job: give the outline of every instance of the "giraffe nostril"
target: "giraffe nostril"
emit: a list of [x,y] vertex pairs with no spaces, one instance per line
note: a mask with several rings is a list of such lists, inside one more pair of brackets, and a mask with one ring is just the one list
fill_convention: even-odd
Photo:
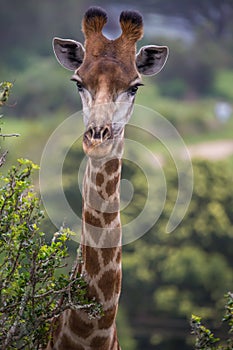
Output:
[[102,135],[102,139],[105,140],[110,138],[111,136],[111,131],[109,127],[107,126],[103,128]]
[[104,141],[110,138],[111,138],[111,130],[109,126],[101,127],[93,127],[91,126],[85,133],[85,137],[89,139],[90,140],[97,140]]
[[92,127],[88,127],[90,128],[85,132],[84,136],[86,136],[84,137],[90,140],[93,138],[94,133],[94,129]]
[[91,139],[93,137],[94,133],[94,131],[92,127],[88,130],[88,133]]

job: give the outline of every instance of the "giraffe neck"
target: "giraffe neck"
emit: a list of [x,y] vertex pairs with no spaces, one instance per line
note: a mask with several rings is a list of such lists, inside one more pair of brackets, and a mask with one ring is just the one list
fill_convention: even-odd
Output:
[[79,266],[78,272],[82,274],[88,285],[88,293],[90,298],[95,298],[96,301],[101,303],[103,310],[103,314],[102,318],[90,320],[87,313],[82,310],[77,311],[73,310],[66,310],[55,322],[54,332],[46,350],[62,350],[66,349],[73,350],[120,350],[117,335],[115,323],[121,288],[121,229],[119,207],[120,209],[120,187],[121,161],[123,150],[123,130],[119,139],[113,139],[114,145],[111,155],[108,158],[99,160],[88,158],[86,169],[83,182],[83,222],[81,243],[82,251],[82,262]]
[[83,217],[82,240],[82,258],[83,262],[81,271],[88,283],[90,297],[95,297],[103,306],[104,312],[110,308],[117,308],[120,293],[121,281],[121,241],[120,204],[120,189],[121,161],[123,146],[122,139],[116,143],[110,158],[96,160],[89,157],[83,183]]
[[121,165],[121,159],[114,156],[103,161],[97,161],[89,158],[83,183],[83,213],[82,242],[82,246],[89,246],[95,248],[110,248],[122,245],[121,244],[121,236],[119,211],[120,205],[120,187]]
[[92,160],[88,162],[84,186],[85,199],[83,205],[83,225],[82,248],[82,258],[83,260],[82,271],[88,284],[90,297],[95,297],[103,306],[104,311],[110,307],[117,306],[120,292],[121,274],[121,232],[119,208],[120,203],[119,188],[121,165],[121,161],[117,158],[108,161],[100,167],[94,165]]
[[[87,164],[83,182],[83,221],[81,246],[82,250],[82,262],[79,266],[79,270],[85,279],[88,285],[88,293],[90,298],[95,298],[96,301],[101,303],[103,310],[103,316],[99,319],[89,320],[85,312],[68,311],[65,318],[69,327],[68,332],[70,345],[72,336],[75,344],[79,344],[78,349],[120,350],[117,337],[116,326],[115,322],[120,294],[121,288],[121,229],[119,208],[120,206],[120,188],[121,160],[123,149],[123,138],[115,142],[115,146],[111,156],[106,159],[96,160],[89,157]],[[62,338],[61,346],[65,345],[67,340],[66,336]]]

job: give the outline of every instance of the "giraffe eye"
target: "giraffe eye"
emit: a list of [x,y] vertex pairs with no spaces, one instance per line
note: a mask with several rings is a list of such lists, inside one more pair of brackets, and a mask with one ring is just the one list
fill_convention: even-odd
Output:
[[137,92],[139,86],[143,86],[145,84],[141,83],[136,83],[136,84],[132,86],[127,90],[129,91],[127,91],[130,96],[135,96]]
[[138,91],[138,86],[136,85],[134,86],[132,86],[128,91],[128,93],[132,96],[136,95],[137,89]]
[[83,91],[83,87],[82,83],[74,78],[70,78],[72,79],[70,80],[75,82],[79,92]]
[[81,83],[77,81],[76,84],[77,87],[79,92],[83,91],[83,85]]

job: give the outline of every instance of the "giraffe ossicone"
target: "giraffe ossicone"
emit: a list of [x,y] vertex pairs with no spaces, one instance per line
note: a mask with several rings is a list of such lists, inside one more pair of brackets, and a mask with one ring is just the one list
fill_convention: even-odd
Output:
[[75,40],[54,38],[53,43],[55,55],[62,66],[73,71],[72,79],[76,84],[82,101],[85,130],[83,138],[83,148],[88,158],[83,184],[83,202],[81,243],[82,251],[82,262],[77,268],[77,273],[81,273],[87,281],[89,297],[94,298],[102,304],[104,315],[99,319],[90,320],[85,311],[66,310],[56,321],[57,326],[54,330],[46,350],[89,350],[93,349],[104,350],[120,350],[115,323],[121,287],[121,247],[122,235],[120,219],[120,187],[121,165],[124,143],[124,128],[132,113],[134,101],[138,87],[142,85],[141,75],[152,75],[158,73],[163,67],[166,62],[168,54],[168,47],[152,45],[142,47],[136,54],[136,43],[143,37],[143,23],[141,15],[135,11],[123,11],[120,16],[121,35],[114,40],[110,40],[103,35],[102,30],[107,21],[107,16],[104,10],[98,7],[92,7],[85,13],[82,24],[82,28],[85,38],[84,46]]

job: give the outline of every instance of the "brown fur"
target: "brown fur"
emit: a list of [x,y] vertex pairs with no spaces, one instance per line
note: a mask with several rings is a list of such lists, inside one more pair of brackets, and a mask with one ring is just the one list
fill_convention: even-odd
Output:
[[101,250],[102,257],[104,262],[104,265],[107,265],[108,264],[114,259],[116,250],[115,248],[105,248]]
[[121,277],[119,275],[117,276],[116,272],[112,270],[107,270],[100,279],[99,284],[98,284],[104,295],[106,301],[110,300],[114,294],[119,292],[118,287],[119,287],[119,283],[118,279]]
[[105,164],[105,170],[107,174],[111,174],[115,172],[116,172],[119,167],[120,163],[120,160],[116,158],[117,159],[113,159],[109,161],[106,163]]
[[102,329],[107,329],[114,323],[117,311],[117,307],[115,306],[110,309],[105,311],[104,315],[98,322],[99,328]]
[[110,223],[118,216],[118,212],[112,212],[114,213],[109,212],[111,213],[105,212],[107,213],[103,213],[103,217],[106,225],[112,224]]
[[89,246],[86,246],[85,249],[86,266],[86,270],[87,272],[91,277],[96,275],[99,273],[100,269],[100,267],[98,263],[98,255],[97,250]]
[[82,320],[79,316],[77,312],[73,310],[69,311],[71,312],[69,319],[69,329],[77,335],[85,339],[91,335],[93,331],[93,326],[91,323],[87,323]]
[[[137,70],[135,65],[136,43],[143,36],[143,25],[142,18],[139,13],[132,11],[123,11],[120,17],[120,22],[122,33],[116,40],[110,40],[103,35],[102,32],[103,27],[107,21],[107,17],[104,11],[98,8],[91,11],[88,11],[83,20],[82,28],[85,36],[85,49],[86,49],[84,62],[77,71],[80,76],[90,91],[94,93],[98,90],[98,86],[104,82],[98,80],[101,72],[108,78],[107,85],[112,86],[111,81],[115,82],[114,87],[118,90],[123,90],[127,88],[128,84],[138,76]],[[92,86],[88,86],[90,81]],[[90,80],[90,71],[92,76]],[[127,81],[125,80],[127,76]]]
[[102,185],[104,181],[104,178],[103,173],[102,175],[99,171],[96,176],[96,184],[97,186],[101,186]]
[[120,264],[122,255],[122,253],[121,249],[120,249],[117,255],[116,260],[117,264]]
[[97,336],[95,337],[94,337],[91,343],[91,346],[94,348],[98,349],[100,348],[102,350],[108,350],[109,348],[109,338],[102,336],[103,337]]
[[72,341],[72,339],[65,334],[64,334],[61,340],[61,343],[59,345],[59,349],[70,350],[85,350],[84,346],[78,345]]
[[97,227],[102,227],[100,219],[97,218],[88,211],[86,211],[84,215],[84,219],[87,224]]
[[106,192],[108,195],[109,196],[113,195],[116,191],[119,181],[119,175],[118,175],[114,177],[114,179],[108,181],[106,185]]
[[[109,51],[105,56],[105,52],[99,46],[97,42],[92,42],[89,47],[90,52],[87,51],[85,60],[81,66],[77,71],[77,73],[82,80],[84,85],[91,93],[95,98],[99,91],[103,91],[103,85],[105,90],[105,101],[95,101],[95,103],[107,103],[112,101],[112,96],[116,96],[118,92],[127,90],[131,81],[138,77],[138,74],[133,59],[134,51],[131,55],[129,50],[127,56],[123,51],[118,53],[116,57],[113,46],[109,47]],[[115,84],[111,84],[113,80]],[[120,59],[121,64],[118,63]]]

